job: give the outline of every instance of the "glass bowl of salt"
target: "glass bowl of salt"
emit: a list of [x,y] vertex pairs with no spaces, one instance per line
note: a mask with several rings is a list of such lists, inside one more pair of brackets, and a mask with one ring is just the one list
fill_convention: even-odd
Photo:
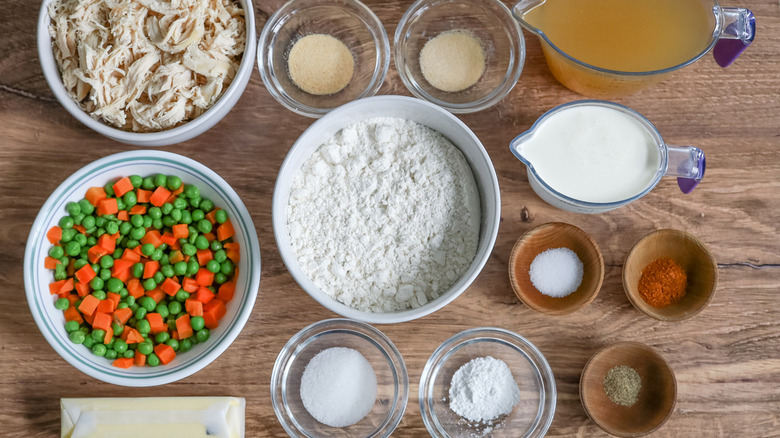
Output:
[[428,432],[434,437],[543,437],[553,421],[557,398],[556,384],[551,368],[542,353],[529,341],[515,333],[503,329],[486,327],[466,330],[445,341],[431,356],[424,368],[419,387],[419,399],[422,416]]
[[312,324],[295,334],[280,351],[272,371],[271,384],[272,405],[279,421],[290,437],[389,437],[401,421],[408,401],[409,381],[405,363],[399,351],[383,333],[366,323],[345,319],[329,319]]

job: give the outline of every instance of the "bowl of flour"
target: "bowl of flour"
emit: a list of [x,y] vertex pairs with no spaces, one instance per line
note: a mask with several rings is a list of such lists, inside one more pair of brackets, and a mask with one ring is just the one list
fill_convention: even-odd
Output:
[[473,281],[482,269],[494,246],[500,220],[500,198],[497,177],[490,158],[479,140],[467,126],[442,108],[418,99],[400,96],[379,96],[359,100],[337,108],[310,126],[291,148],[280,169],[273,194],[272,219],[276,242],[285,265],[301,288],[326,308],[345,317],[372,323],[393,323],[413,320],[438,310],[459,296]]

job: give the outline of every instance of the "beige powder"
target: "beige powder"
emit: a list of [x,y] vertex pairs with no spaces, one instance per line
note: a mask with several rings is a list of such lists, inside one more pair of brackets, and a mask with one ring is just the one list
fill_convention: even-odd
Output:
[[478,38],[469,33],[460,30],[444,32],[425,43],[420,55],[420,65],[423,76],[433,87],[446,92],[459,92],[472,86],[480,79],[485,69],[485,55]]
[[354,72],[354,58],[345,44],[333,36],[324,34],[311,34],[297,40],[288,54],[288,69],[291,80],[302,90],[313,95],[325,95],[334,94],[342,90],[349,84]]

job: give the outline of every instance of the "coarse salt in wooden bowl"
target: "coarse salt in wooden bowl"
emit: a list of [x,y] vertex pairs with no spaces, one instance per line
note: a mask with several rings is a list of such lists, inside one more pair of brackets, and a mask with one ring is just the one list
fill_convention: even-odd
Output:
[[[580,397],[584,410],[594,423],[608,433],[621,437],[639,437],[655,431],[665,423],[673,412],[676,402],[677,388],[676,379],[672,370],[664,358],[652,348],[644,344],[636,342],[620,342],[607,347],[597,352],[584,367],[580,382]],[[641,386],[636,403],[629,407],[618,405],[611,401],[604,390],[604,380],[610,369],[622,365],[632,367],[641,377]]]
[[[692,317],[702,311],[709,303],[714,295],[718,281],[718,270],[716,261],[703,242],[691,234],[679,230],[664,229],[651,232],[637,241],[628,253],[623,267],[622,278],[625,293],[635,308],[649,316],[662,321],[677,321]],[[652,307],[640,295],[638,285],[644,268],[659,258],[670,258],[684,269],[687,276],[687,286],[686,293],[680,301],[661,308]]]
[[[570,224],[555,222],[551,222],[533,228],[518,239],[511,253],[509,263],[509,278],[516,296],[527,306],[539,312],[551,315],[563,315],[572,313],[588,305],[594,300],[602,285],[605,270],[603,257],[595,241],[584,231]],[[583,265],[583,276],[581,284],[576,291],[565,297],[557,298],[545,295],[538,291],[531,281],[529,272],[531,264],[536,256],[545,250],[564,247],[575,252]]]

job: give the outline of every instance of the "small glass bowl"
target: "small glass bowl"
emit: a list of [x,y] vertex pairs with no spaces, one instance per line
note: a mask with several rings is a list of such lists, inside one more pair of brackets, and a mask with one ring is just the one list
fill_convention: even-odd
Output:
[[[498,0],[418,0],[406,12],[399,23],[394,36],[394,59],[400,78],[412,94],[441,106],[454,113],[468,113],[483,110],[495,104],[505,97],[518,81],[524,64],[525,54],[525,44],[520,27],[508,8]],[[465,31],[477,37],[481,42],[485,55],[486,68],[482,76],[473,86],[458,92],[445,92],[434,87],[424,78],[420,66],[419,55],[424,45],[431,39],[442,33],[457,30]]]
[[[292,337],[282,349],[273,367],[271,379],[271,391],[273,408],[280,423],[291,437],[389,437],[401,421],[408,401],[409,381],[405,363],[400,353],[394,345],[383,333],[366,323],[345,319],[328,319],[308,326]],[[303,405],[300,395],[300,380],[307,364],[319,352],[332,347],[346,347],[359,351],[373,367],[377,380],[377,397],[374,407],[370,413],[356,424],[342,428],[335,428],[320,423],[312,417]]]
[[[486,327],[466,330],[445,341],[433,354],[424,367],[419,387],[419,397],[422,416],[429,433],[434,437],[472,437],[476,436],[509,437],[539,437],[544,436],[553,420],[556,405],[557,393],[554,377],[550,366],[540,351],[532,344],[521,336],[503,329]],[[449,407],[449,388],[454,373],[471,359],[488,356],[505,361],[520,389],[520,401],[511,413],[494,421],[492,425],[474,424],[454,413]]]
[[[268,20],[259,39],[257,55],[258,68],[265,86],[273,97],[284,106],[294,112],[305,116],[319,118],[334,108],[354,100],[375,95],[381,86],[387,73],[390,59],[389,39],[381,22],[371,10],[358,0],[291,0],[279,8]],[[338,39],[346,45],[354,57],[355,67],[353,77],[347,86],[339,92],[328,95],[314,95],[301,90],[290,78],[287,66],[287,57],[294,43],[299,39],[309,34],[328,34]]]

